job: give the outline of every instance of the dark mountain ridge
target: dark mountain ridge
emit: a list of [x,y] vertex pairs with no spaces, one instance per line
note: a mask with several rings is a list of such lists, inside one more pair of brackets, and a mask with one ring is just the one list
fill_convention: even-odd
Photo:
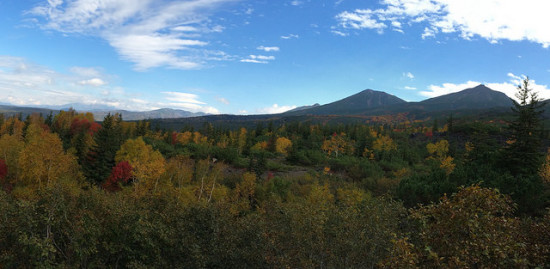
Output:
[[428,106],[432,106],[432,110],[437,110],[442,109],[446,110],[461,109],[480,109],[498,107],[508,107],[512,106],[513,102],[508,96],[501,92],[495,91],[482,84],[480,85],[457,92],[432,98],[419,102],[423,105]]
[[368,89],[335,102],[319,106],[306,109],[290,111],[282,114],[295,116],[298,115],[348,115],[359,114],[363,111],[379,107],[382,107],[390,105],[406,103],[407,102],[393,95],[384,92]]

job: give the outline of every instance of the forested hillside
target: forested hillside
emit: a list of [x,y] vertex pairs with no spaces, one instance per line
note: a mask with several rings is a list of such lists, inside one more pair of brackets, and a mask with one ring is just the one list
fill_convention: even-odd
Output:
[[330,124],[301,122],[261,123],[251,128],[227,129],[207,123],[200,129],[188,127],[175,131],[151,128],[149,121],[126,122],[118,115],[107,115],[101,124],[94,122],[93,114],[64,111],[54,116],[34,114],[24,119],[0,116],[0,268],[49,267],[269,268],[476,267],[504,268],[545,267],[550,265],[550,218],[549,207],[550,165],[549,136],[540,123],[540,103],[529,94],[525,83],[520,102],[515,105],[511,122],[484,120],[473,121],[450,116],[444,120],[410,120],[365,124]]

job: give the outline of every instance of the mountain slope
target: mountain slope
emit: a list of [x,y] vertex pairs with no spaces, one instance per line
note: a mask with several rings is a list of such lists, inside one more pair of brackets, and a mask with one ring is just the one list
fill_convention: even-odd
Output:
[[52,113],[54,115],[58,114],[59,112],[58,110],[54,110],[42,108],[30,107],[22,107],[10,105],[0,105],[0,113],[1,113],[5,116],[12,116],[16,115],[21,114],[21,115],[23,119],[28,115],[30,115],[34,113],[40,113],[44,116],[49,115],[47,114]]
[[512,106],[512,100],[502,92],[495,91],[482,84],[472,88],[466,89],[459,92],[449,94],[429,99],[419,102],[420,105],[424,106],[428,110],[432,111],[439,110],[449,110],[472,109],[482,109],[500,107],[508,107]]
[[301,106],[288,111],[286,112],[292,112],[304,110],[312,108],[318,107],[321,105],[317,103],[316,103],[312,105]]
[[380,91],[376,91],[368,89],[335,102],[316,107],[314,107],[297,111],[296,110],[284,113],[286,115],[350,115],[357,114],[370,109],[391,105],[406,103],[405,101],[395,96]]

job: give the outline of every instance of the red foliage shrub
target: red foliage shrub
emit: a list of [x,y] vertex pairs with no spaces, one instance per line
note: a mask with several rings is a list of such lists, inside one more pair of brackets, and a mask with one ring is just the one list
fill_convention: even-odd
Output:
[[102,185],[104,189],[113,192],[121,190],[120,183],[127,183],[132,176],[132,167],[127,161],[123,161],[118,163],[115,167],[113,167],[110,175],[104,184]]

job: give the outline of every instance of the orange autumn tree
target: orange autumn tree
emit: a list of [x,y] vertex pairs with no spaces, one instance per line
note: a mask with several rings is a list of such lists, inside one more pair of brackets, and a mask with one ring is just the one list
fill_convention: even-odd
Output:
[[349,153],[353,153],[354,149],[353,147],[354,141],[351,141],[347,138],[345,133],[339,133],[341,134],[334,133],[330,138],[324,141],[321,149],[326,152],[328,156],[335,155],[335,157],[339,157],[339,155]]

